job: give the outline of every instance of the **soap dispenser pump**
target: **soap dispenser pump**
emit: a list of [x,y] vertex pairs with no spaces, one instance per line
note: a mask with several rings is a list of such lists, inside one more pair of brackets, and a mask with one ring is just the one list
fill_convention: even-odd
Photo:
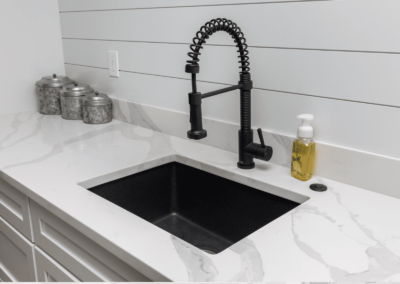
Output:
[[310,123],[314,118],[314,116],[310,114],[302,114],[297,116],[297,118],[302,120],[302,125],[298,129],[297,134],[298,138],[294,140],[293,145],[292,156],[291,171],[291,175],[298,180],[305,181],[309,180],[312,176],[314,171],[315,149],[315,143],[313,140],[313,128]]

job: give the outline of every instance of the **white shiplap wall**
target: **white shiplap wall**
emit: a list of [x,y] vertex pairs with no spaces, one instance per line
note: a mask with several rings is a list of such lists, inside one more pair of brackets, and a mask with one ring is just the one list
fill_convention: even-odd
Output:
[[[253,125],[277,133],[294,136],[298,125],[295,116],[300,113],[312,113],[317,117],[314,123],[317,141],[392,157],[400,158],[400,131],[398,125],[400,121],[400,33],[399,0],[290,1],[222,0],[153,0],[147,1],[117,0],[59,0],[63,45],[67,74],[77,80],[82,76],[96,88],[118,98],[188,113],[187,94],[190,90],[190,75],[184,72],[190,42],[198,29],[208,20],[219,17],[231,19],[241,27],[249,44],[251,71],[255,88],[253,92]],[[199,76],[199,91],[205,92],[224,87],[219,84],[236,84],[238,80],[238,68],[236,48],[228,35],[222,32],[213,35],[207,42],[200,57],[201,72]],[[204,100],[203,111],[205,116],[239,124],[239,108],[238,91]],[[121,78],[108,78],[107,50],[117,50],[119,54]]]

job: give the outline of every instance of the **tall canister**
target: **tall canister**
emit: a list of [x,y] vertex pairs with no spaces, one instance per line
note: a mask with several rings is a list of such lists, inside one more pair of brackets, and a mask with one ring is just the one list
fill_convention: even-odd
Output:
[[86,94],[92,93],[95,91],[87,84],[80,84],[76,82],[72,84],[66,85],[63,89],[61,96],[61,104],[62,118],[69,120],[83,120],[82,104],[82,100]]
[[93,92],[95,93],[87,94],[82,100],[83,118],[83,122],[89,124],[103,124],[112,121],[112,100],[105,94],[97,92]]
[[66,76],[58,76],[54,73],[53,76],[48,76],[42,77],[42,79],[36,82],[36,88],[39,100],[39,113],[46,115],[60,115],[61,113],[60,96],[63,86],[70,84],[73,82],[71,79]]

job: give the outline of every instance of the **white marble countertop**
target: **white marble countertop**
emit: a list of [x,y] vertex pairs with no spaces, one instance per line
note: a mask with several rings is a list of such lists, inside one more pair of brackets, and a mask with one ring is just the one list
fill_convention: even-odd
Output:
[[[236,154],[203,145],[118,121],[98,126],[86,125],[79,121],[67,121],[58,116],[44,116],[33,112],[0,116],[0,161],[1,177],[34,200],[153,280],[194,281],[244,281],[248,282],[269,281],[400,281],[400,200],[319,177],[313,177],[308,183],[293,179],[286,168],[257,160],[255,170],[241,170],[236,167],[237,158]],[[81,187],[129,175],[170,161],[177,161],[262,190],[303,202],[300,206],[265,226],[219,254],[210,255],[94,194]],[[321,193],[312,191],[307,187],[316,181],[328,185],[328,191]]]

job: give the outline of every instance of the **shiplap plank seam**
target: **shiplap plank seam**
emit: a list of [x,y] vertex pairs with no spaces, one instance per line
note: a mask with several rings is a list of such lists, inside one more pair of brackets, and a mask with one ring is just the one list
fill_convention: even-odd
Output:
[[[255,87],[262,89],[285,91],[286,92],[342,99],[350,101],[359,101],[382,105],[396,106],[400,107],[400,99],[397,95],[400,90],[400,82],[396,79],[400,73],[400,55],[329,52],[249,48],[251,61],[251,72]],[[189,50],[188,45],[179,45],[93,41],[63,40],[65,62],[75,64],[108,68],[107,50],[118,50],[120,59],[120,69],[130,71],[174,77],[188,78],[184,70],[184,65],[189,58],[187,54]],[[202,71],[198,79],[205,81],[232,84],[236,84],[238,69],[236,48],[210,46],[203,49],[200,63]],[[149,62],[158,62],[150,65]]]
[[[356,103],[366,104],[387,107],[396,108],[400,108],[399,106],[389,105],[374,103],[359,101],[351,100],[336,98],[321,96],[314,95],[301,93],[292,92],[277,90],[263,88],[253,87],[253,89],[268,91],[283,93],[296,95],[312,97],[326,99],[342,101]],[[162,75],[154,74],[124,70],[118,70],[121,72],[131,73],[138,74],[168,78],[174,79],[185,80],[192,80],[189,78],[185,78],[168,76]],[[100,69],[108,70],[108,68],[84,65],[69,63],[65,63],[65,64],[84,67]],[[230,86],[233,86],[230,84],[216,82],[200,80],[195,80],[198,82],[210,83],[215,84]]]
[[[196,17],[192,16],[194,10],[189,8],[157,10],[133,10],[103,11],[93,14],[66,13],[60,14],[62,33],[63,38],[79,38],[155,42],[166,42],[181,43],[190,42],[195,35],[197,30],[206,22],[213,18],[224,16],[235,21],[243,31],[248,42],[255,47],[297,48],[326,50],[383,52],[396,54],[400,52],[400,42],[396,36],[396,29],[399,19],[394,12],[398,8],[399,2],[394,0],[374,1],[346,0],[348,1],[292,2],[286,5],[254,6],[256,5],[200,7],[195,11]],[[229,45],[233,43],[223,36],[217,36],[213,40],[215,44]],[[371,21],[383,15],[385,15],[385,21]],[[155,19],[151,24],[146,24],[149,19]]]
[[[393,54],[398,55],[400,52],[371,51],[355,50],[351,50],[329,49],[320,49],[306,48],[284,47],[262,46],[256,46],[248,45],[249,48],[257,48],[274,49],[295,50],[316,51],[339,52],[363,53],[382,54]],[[160,42],[146,41],[124,40],[101,39],[78,38],[68,38],[64,37],[61,39],[74,40],[79,40],[100,41],[123,42],[135,42],[139,43],[162,44],[175,44],[191,46],[191,43],[169,42]],[[218,44],[208,44],[206,43],[202,46],[213,46],[228,47],[232,47],[236,48],[236,45]]]
[[186,8],[207,7],[226,6],[232,6],[253,5],[276,4],[298,3],[307,2],[319,2],[334,1],[338,1],[336,0],[296,0],[290,0],[288,1],[282,1],[262,2],[242,3],[220,4],[195,5],[168,6],[156,7],[125,8],[107,9],[80,10],[62,11],[59,12],[62,13],[72,13],[93,12],[114,11],[133,10],[137,10],[160,9],[184,8]]
[[[315,140],[350,148],[356,148],[360,150],[399,158],[400,153],[396,143],[399,139],[399,132],[392,131],[400,117],[398,108],[383,107],[370,104],[362,104],[336,100],[328,100],[321,98],[294,95],[254,89],[252,93],[253,109],[253,125],[266,129],[272,132],[278,132],[284,134],[295,133],[299,123],[295,118],[299,113],[313,113],[317,119],[313,123],[316,130]],[[188,113],[187,100],[187,94],[190,90],[191,85],[189,80],[175,80],[167,78],[124,72],[120,72],[121,76],[117,79],[109,77],[108,70],[70,65],[66,64],[66,75],[80,80],[81,83],[88,83],[93,87],[114,97],[123,100],[134,101],[138,103]],[[239,103],[238,96],[240,92],[236,91],[231,94],[216,96],[209,100],[204,101],[204,116],[214,119],[226,121],[238,124],[240,120],[238,113]],[[219,87],[211,83],[198,82],[198,88],[205,92],[213,91]],[[375,136],[368,135],[371,128],[377,132]],[[381,137],[385,137],[385,147],[382,147],[382,141]],[[160,96],[153,95],[161,92]]]

